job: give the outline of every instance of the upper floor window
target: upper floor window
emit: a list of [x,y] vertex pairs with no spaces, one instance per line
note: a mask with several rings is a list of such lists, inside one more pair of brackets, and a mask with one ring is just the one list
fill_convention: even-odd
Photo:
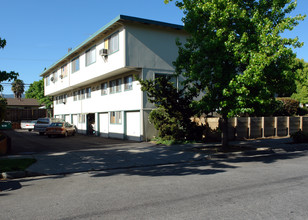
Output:
[[89,64],[95,63],[96,59],[96,47],[92,47],[92,48],[86,51],[86,57],[85,55],[86,59],[86,66],[91,65]]
[[118,51],[119,49],[119,32],[117,32],[115,33],[104,40],[104,49],[108,49],[108,54],[111,54]]
[[91,98],[91,88],[89,87],[87,88],[86,89],[86,98]]
[[58,81],[58,71],[55,71],[53,74],[53,81],[56,82]]
[[49,75],[45,77],[46,86],[49,86],[50,84],[50,77],[52,76]]
[[66,64],[62,66],[61,69],[61,76],[60,77],[62,78],[67,77],[67,64]]
[[80,68],[80,64],[79,57],[77,57],[73,59],[71,63],[72,67],[72,73],[73,73],[79,70]]
[[125,91],[130,90],[132,90],[133,84],[133,76],[131,75],[124,78],[124,89]]
[[108,85],[108,84],[109,83],[105,82],[101,84],[101,95],[107,95]]

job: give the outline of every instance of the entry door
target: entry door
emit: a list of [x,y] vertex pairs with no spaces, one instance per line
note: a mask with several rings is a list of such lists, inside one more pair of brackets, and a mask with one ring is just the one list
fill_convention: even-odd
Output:
[[109,133],[108,124],[108,113],[100,113],[99,116],[99,126],[100,136],[104,137],[108,137],[108,131]]
[[140,113],[139,111],[137,112],[126,112],[125,122],[126,128],[126,137],[129,141],[130,140],[140,141],[141,139],[140,140],[141,131],[140,126],[141,128],[140,121]]

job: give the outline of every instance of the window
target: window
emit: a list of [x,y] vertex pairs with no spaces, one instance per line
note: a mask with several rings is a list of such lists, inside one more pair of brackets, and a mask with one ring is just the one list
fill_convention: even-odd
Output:
[[74,91],[73,94],[73,101],[77,101],[78,99],[78,91]]
[[119,34],[118,32],[110,36],[104,40],[104,49],[108,49],[108,54],[111,54],[117,52],[119,49]]
[[128,76],[124,78],[124,89],[125,91],[130,90],[132,90],[133,83],[132,85],[133,81],[133,77],[132,76]]
[[81,123],[85,123],[85,114],[79,114],[78,117],[79,115],[78,120],[78,122]]
[[54,80],[54,82],[57,82],[58,80],[58,72],[56,70],[53,74]]
[[101,95],[107,95],[108,84],[109,83],[105,82],[101,84]]
[[51,85],[50,84],[50,77],[52,76],[49,75],[45,77],[46,85],[47,86]]
[[78,99],[81,100],[85,99],[85,89],[82,89],[78,91]]
[[92,47],[92,48],[86,51],[86,57],[85,55],[86,59],[86,66],[91,65],[89,64],[95,63],[96,59],[96,47]]
[[61,69],[61,76],[59,77],[63,78],[67,77],[67,64],[66,64],[62,66]]
[[122,79],[120,79],[122,78],[110,81],[110,93],[121,92],[121,87]]
[[86,98],[91,98],[91,88],[89,87],[87,88],[86,89]]
[[56,98],[55,103],[58,104],[59,104],[59,100],[57,95]]
[[80,66],[79,57],[77,57],[73,59],[71,63],[72,65],[72,73],[73,73],[79,70]]
[[116,111],[114,112],[110,112],[110,124],[120,124],[122,123],[121,118],[121,111]]

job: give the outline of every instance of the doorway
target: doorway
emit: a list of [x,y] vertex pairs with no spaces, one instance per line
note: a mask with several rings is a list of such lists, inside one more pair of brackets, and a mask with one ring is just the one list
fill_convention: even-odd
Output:
[[95,127],[95,115],[94,113],[91,113],[87,114],[87,135],[94,135],[96,134]]

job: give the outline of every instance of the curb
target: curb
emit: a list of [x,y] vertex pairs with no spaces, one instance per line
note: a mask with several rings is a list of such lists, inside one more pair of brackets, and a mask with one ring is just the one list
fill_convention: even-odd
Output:
[[29,177],[44,176],[45,174],[36,173],[32,172],[24,171],[12,171],[10,172],[4,172],[0,173],[0,179],[15,179]]

